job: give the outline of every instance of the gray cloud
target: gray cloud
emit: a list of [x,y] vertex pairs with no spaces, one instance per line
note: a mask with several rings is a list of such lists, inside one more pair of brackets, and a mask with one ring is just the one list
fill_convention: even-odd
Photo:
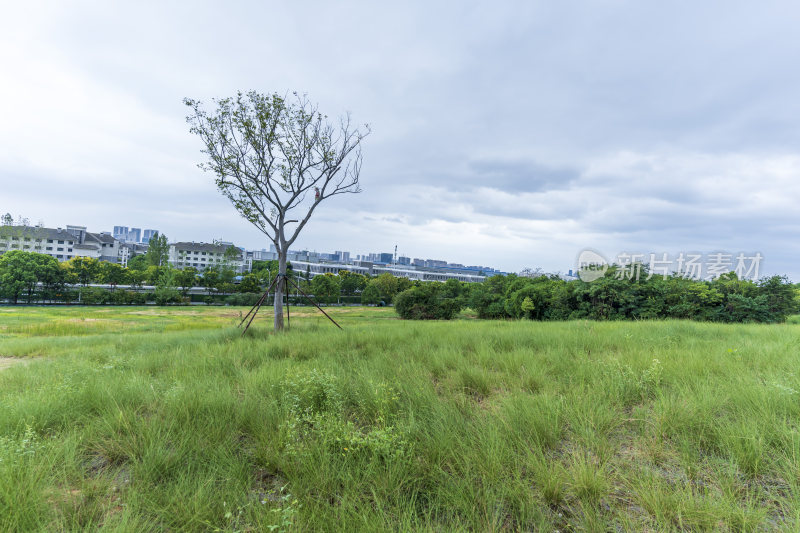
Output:
[[538,192],[568,188],[573,180],[580,176],[580,172],[574,169],[563,167],[550,167],[535,161],[491,159],[481,159],[470,162],[469,169],[473,172],[465,176],[464,182],[470,185],[482,187],[490,187],[509,192]]
[[304,233],[300,245],[319,250],[388,251],[396,244],[409,255],[444,257],[454,261],[495,265],[511,270],[535,264],[554,270],[568,268],[580,246],[649,250],[656,246],[691,249],[713,246],[762,250],[776,267],[800,279],[800,267],[793,265],[800,168],[795,154],[800,143],[800,70],[794,68],[800,49],[796,36],[800,7],[776,0],[750,4],[680,2],[657,4],[621,0],[601,3],[530,2],[438,4],[414,2],[388,6],[364,2],[276,4],[242,1],[222,13],[213,2],[171,3],[143,2],[112,7],[95,1],[9,5],[0,24],[0,66],[5,78],[0,90],[0,209],[57,225],[82,222],[100,231],[118,224],[158,227],[172,237],[197,240],[226,237],[251,247],[266,246],[266,239],[240,219],[215,190],[211,177],[197,170],[200,146],[187,132],[182,97],[208,99],[252,88],[264,91],[304,90],[332,116],[350,110],[357,120],[371,123],[374,132],[364,145],[363,194],[339,198],[323,207]]

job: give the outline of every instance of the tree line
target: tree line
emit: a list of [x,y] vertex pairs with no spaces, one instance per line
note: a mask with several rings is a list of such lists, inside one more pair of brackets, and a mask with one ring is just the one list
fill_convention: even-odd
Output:
[[[144,304],[149,298],[157,303],[179,303],[184,300],[189,289],[196,286],[203,286],[211,293],[231,293],[237,290],[234,280],[237,274],[230,261],[224,261],[218,266],[207,268],[202,274],[195,268],[176,269],[169,264],[166,236],[149,245],[148,253],[132,257],[125,266],[88,257],[75,257],[62,263],[50,255],[18,250],[9,251],[0,256],[0,298],[15,303],[92,303]],[[109,285],[110,289],[89,286],[93,284]],[[147,285],[155,288],[146,294],[143,288]],[[126,286],[125,290],[116,288]]]
[[[118,264],[87,257],[76,257],[62,263],[51,256],[34,252],[12,250],[0,256],[0,298],[15,304],[24,303],[143,304],[150,300],[160,304],[188,302],[188,290],[194,287],[204,287],[207,292],[206,302],[223,302],[235,305],[253,304],[279,273],[279,261],[255,261],[250,272],[237,279],[238,274],[233,266],[233,254],[225,254],[228,260],[199,272],[195,267],[175,268],[168,263],[168,247],[159,241],[151,244],[147,253],[130,258],[126,268]],[[332,304],[341,302],[377,305],[390,303],[396,294],[412,286],[409,280],[385,274],[375,277],[344,271],[311,277],[310,272],[296,272],[289,263],[286,274],[307,293],[311,293],[322,304]],[[90,286],[98,284],[109,285],[109,289]],[[144,286],[154,287],[145,292]]]
[[[530,277],[511,274],[488,277],[483,283],[465,283],[453,279],[444,283],[411,280],[386,273],[373,277],[342,270],[338,274],[328,273],[312,277],[309,271],[296,271],[288,264],[287,274],[303,291],[310,294],[321,304],[356,303],[367,305],[394,305],[400,317],[411,319],[450,319],[468,307],[481,319],[569,320],[576,319],[609,320],[665,319],[669,318],[724,322],[783,322],[789,315],[799,313],[798,287],[782,276],[765,277],[757,281],[740,279],[732,272],[711,280],[694,280],[679,276],[647,276],[646,265],[640,279],[627,279],[616,266],[610,267],[601,278],[590,282],[564,280],[555,275]],[[14,303],[55,302],[97,304],[143,304],[150,300],[160,304],[188,302],[187,291],[193,287],[203,287],[207,290],[206,303],[216,302],[234,305],[252,305],[277,276],[280,268],[279,261],[255,261],[251,271],[239,278],[229,260],[199,273],[194,267],[175,269],[166,260],[166,248],[157,246],[128,261],[128,267],[91,258],[77,257],[62,263],[50,256],[33,252],[11,251],[0,256],[0,297]],[[110,285],[110,289],[91,287],[92,283]],[[142,291],[144,285],[154,286],[151,291]]]
[[481,319],[571,320],[576,319],[607,320],[673,319],[726,322],[783,322],[790,315],[800,312],[798,304],[798,287],[783,276],[766,277],[756,281],[740,279],[732,272],[711,280],[693,280],[678,275],[648,277],[646,266],[642,266],[643,276],[639,279],[627,279],[619,267],[611,266],[600,279],[589,282],[564,280],[557,276],[524,277],[515,275],[493,276],[478,284],[460,284],[449,281],[443,284],[414,287],[397,295],[394,300],[396,310],[402,318],[419,319],[451,318],[462,309],[469,308]]

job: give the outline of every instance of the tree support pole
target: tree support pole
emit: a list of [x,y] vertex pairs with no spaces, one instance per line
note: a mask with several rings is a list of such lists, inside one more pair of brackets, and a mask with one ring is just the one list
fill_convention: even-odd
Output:
[[237,326],[237,328],[241,326],[244,322],[250,315],[257,306],[264,300],[266,293],[263,293],[260,297],[258,301],[254,304],[248,312],[243,318]]
[[292,279],[288,280],[294,285],[301,294],[321,312],[335,325],[340,329],[344,329],[331,317],[298,286]]
[[251,308],[245,316],[237,327],[240,327],[253,311],[263,300],[268,294],[275,282],[273,279],[273,281],[259,300]]
[[246,333],[260,308],[263,304],[264,300],[268,297],[269,292],[276,281],[274,281],[267,290],[262,296],[256,304],[244,318],[239,326],[243,323],[246,318],[252,313],[252,316],[242,332],[242,337]]

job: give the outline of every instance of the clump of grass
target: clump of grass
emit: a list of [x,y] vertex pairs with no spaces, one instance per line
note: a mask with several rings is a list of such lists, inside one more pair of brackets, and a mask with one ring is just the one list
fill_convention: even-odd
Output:
[[601,464],[599,460],[589,454],[583,453],[575,453],[570,460],[569,467],[569,472],[571,480],[571,488],[577,498],[583,503],[588,506],[593,506],[597,505],[608,489],[609,484],[605,465]]

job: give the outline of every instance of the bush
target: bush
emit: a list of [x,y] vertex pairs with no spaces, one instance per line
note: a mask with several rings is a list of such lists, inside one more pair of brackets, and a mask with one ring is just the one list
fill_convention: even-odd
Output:
[[55,293],[54,297],[55,301],[59,301],[68,304],[70,304],[77,301],[78,297],[78,292],[74,290],[65,288],[61,291]]
[[85,287],[80,290],[80,303],[88,305],[103,305],[112,302],[112,297],[111,292],[105,289],[97,287]]
[[228,296],[225,300],[225,304],[233,306],[252,306],[256,304],[263,294],[264,293],[239,293]]
[[375,284],[369,283],[361,293],[361,301],[362,305],[374,305],[378,304],[381,300],[381,296],[380,292]]
[[180,292],[174,288],[164,287],[158,287],[153,291],[153,296],[156,304],[162,306],[175,303],[182,303],[183,301]]
[[125,291],[130,294],[130,305],[145,305],[147,301],[147,296],[145,293],[129,291]]
[[442,296],[442,285],[437,282],[430,282],[417,287],[410,288],[396,295],[394,301],[395,309],[402,319],[416,319],[420,320],[439,319],[450,320],[460,311],[462,306],[460,300],[453,298],[446,298]]
[[109,303],[116,305],[144,305],[146,302],[146,294],[127,290],[118,290],[120,289],[110,292]]

